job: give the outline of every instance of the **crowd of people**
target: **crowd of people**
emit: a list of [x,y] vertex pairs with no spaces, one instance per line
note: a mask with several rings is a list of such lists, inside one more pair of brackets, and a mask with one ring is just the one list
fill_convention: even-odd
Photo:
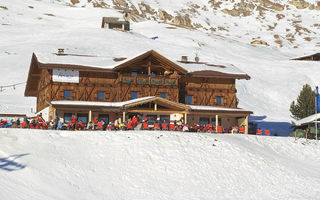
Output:
[[77,119],[73,114],[70,121],[65,123],[61,121],[58,117],[54,120],[47,122],[43,119],[41,112],[37,117],[37,119],[28,120],[26,119],[21,122],[19,118],[16,121],[12,120],[8,122],[7,120],[0,120],[0,128],[19,128],[40,129],[63,130],[101,130],[112,131],[123,130],[121,131],[130,130],[160,130],[169,131],[198,132],[221,133],[244,133],[245,130],[244,127],[240,127],[234,126],[224,130],[221,126],[217,126],[217,127],[210,123],[204,123],[200,124],[194,123],[191,125],[184,123],[183,119],[175,121],[169,121],[157,119],[158,120],[150,120],[146,117],[142,119],[140,116],[134,116],[126,121],[122,122],[121,119],[117,119],[113,122],[105,122],[102,118],[101,120],[95,119],[87,123],[87,124],[82,121]]

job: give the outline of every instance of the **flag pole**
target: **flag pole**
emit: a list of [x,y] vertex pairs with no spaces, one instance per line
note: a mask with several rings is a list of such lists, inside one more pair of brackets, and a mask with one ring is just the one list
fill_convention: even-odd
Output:
[[319,94],[318,91],[318,86],[316,86],[315,102],[315,128],[316,138],[316,142],[318,140],[317,131],[317,117],[318,103]]

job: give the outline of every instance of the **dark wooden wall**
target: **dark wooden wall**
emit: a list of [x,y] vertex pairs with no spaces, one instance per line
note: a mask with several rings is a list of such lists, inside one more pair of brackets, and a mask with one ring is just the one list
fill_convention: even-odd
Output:
[[[160,96],[161,93],[165,93],[168,100],[176,102],[185,103],[186,94],[192,96],[193,105],[221,106],[225,107],[236,108],[236,98],[235,79],[183,77],[178,77],[174,78],[165,76],[147,77],[149,76],[133,76],[114,73],[98,72],[80,72],[79,74],[80,78],[79,83],[74,83],[52,82],[51,73],[52,75],[52,70],[48,69],[43,69],[41,73],[41,79],[38,87],[37,112],[48,106],[50,101],[59,100],[97,101],[98,101],[97,92],[104,92],[105,99],[101,101],[111,102],[126,101],[131,99],[131,92],[138,92],[138,98],[148,96]],[[71,90],[71,98],[68,99],[64,98],[64,90]],[[216,97],[223,97],[223,105],[216,105]]]
[[[185,99],[187,95],[192,97],[192,105],[219,106],[223,107],[236,108],[236,94],[235,79],[213,78],[191,77],[186,77],[179,81],[181,90],[180,93],[180,102],[185,103]],[[222,105],[217,105],[216,103],[216,97],[222,97]]]

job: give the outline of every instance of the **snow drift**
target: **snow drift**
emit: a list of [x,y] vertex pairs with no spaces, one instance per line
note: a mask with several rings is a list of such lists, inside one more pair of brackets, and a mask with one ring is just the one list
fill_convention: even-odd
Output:
[[72,199],[202,199],[319,199],[320,189],[320,145],[314,141],[306,143],[303,138],[294,143],[294,138],[265,137],[263,136],[193,133],[140,131],[114,132],[92,132],[88,131],[80,132],[32,130],[18,129],[0,129],[0,199],[12,200],[19,199],[49,200]]

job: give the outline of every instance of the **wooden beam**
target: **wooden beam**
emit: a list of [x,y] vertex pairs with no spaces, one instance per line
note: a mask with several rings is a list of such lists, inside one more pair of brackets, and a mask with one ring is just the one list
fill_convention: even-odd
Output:
[[219,122],[218,118],[219,120],[218,115],[216,115],[216,123],[215,124],[216,128],[216,132],[218,132],[218,124],[219,126],[218,122]]
[[248,134],[248,116],[249,118],[248,114],[245,119],[245,134]]
[[157,111],[157,103],[155,102],[154,106],[154,110]]
[[123,122],[127,121],[125,120],[126,116],[125,118],[126,115],[126,112],[124,110],[123,113]]
[[195,115],[199,115],[212,116],[216,115],[223,116],[240,117],[244,117],[248,115],[248,113],[230,113],[214,112],[209,113],[201,112],[188,112],[188,114]]
[[154,109],[128,109],[127,112],[147,113],[163,113],[167,114],[174,113],[184,113],[184,111],[170,110],[159,110],[155,111]]

